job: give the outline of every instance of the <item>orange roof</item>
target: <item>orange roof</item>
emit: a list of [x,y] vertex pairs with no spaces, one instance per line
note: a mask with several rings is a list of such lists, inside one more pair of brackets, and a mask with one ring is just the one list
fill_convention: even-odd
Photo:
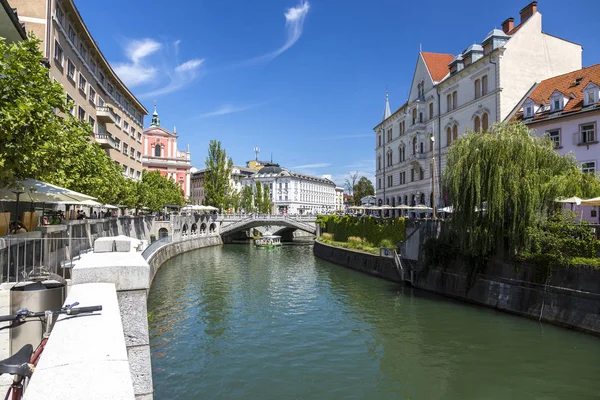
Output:
[[[590,82],[600,86],[600,64],[596,64],[582,69],[561,75],[544,80],[534,89],[529,98],[537,104],[550,104],[550,97],[556,90],[570,98],[561,112],[561,115],[582,110],[583,106],[584,95],[583,90]],[[542,112],[535,115],[533,120],[539,120],[547,118],[553,112]],[[515,116],[517,120],[523,120],[522,111]]]
[[424,52],[420,52],[432,77],[433,81],[440,82],[449,72],[449,68],[448,66],[454,57],[452,54],[447,54]]

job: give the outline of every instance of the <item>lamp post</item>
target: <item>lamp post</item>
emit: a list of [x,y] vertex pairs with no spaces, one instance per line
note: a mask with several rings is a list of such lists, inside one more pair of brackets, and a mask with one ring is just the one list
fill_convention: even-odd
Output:
[[436,167],[435,164],[435,138],[433,130],[430,136],[430,139],[433,145],[432,158],[432,198],[433,220],[437,219],[436,200],[436,194],[435,187],[436,189],[435,176]]

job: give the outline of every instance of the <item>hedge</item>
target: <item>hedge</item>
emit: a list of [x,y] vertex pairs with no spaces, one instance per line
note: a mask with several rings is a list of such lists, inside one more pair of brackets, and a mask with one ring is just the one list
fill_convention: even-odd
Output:
[[334,234],[334,241],[346,242],[349,236],[356,236],[364,239],[376,246],[380,244],[382,240],[389,240],[396,244],[406,239],[406,224],[404,218],[383,219],[368,217],[357,217],[345,216],[330,215],[326,216],[319,216],[317,220],[323,232]]

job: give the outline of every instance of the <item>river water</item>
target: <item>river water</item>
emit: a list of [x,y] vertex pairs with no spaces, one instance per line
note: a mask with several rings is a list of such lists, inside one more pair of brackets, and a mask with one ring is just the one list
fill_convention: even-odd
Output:
[[491,399],[600,399],[600,338],[510,315],[453,301],[365,275],[315,258],[310,245],[291,245],[276,249],[258,249],[248,245],[228,245],[189,252],[169,260],[158,272],[149,295],[150,329],[155,399]]

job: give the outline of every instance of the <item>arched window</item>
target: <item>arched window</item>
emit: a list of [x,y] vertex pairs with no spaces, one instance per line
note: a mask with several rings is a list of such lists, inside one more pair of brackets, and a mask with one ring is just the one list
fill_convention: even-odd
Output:
[[417,153],[417,139],[415,136],[413,139],[413,152],[412,150],[413,155],[416,155]]
[[480,79],[476,79],[474,83],[475,97],[476,99],[480,97],[481,95],[481,83]]
[[452,130],[449,126],[446,131],[447,137],[447,146],[449,146],[451,144],[452,140]]
[[158,143],[155,147],[155,155],[156,157],[160,157],[161,155],[161,147]]
[[413,108],[412,113],[412,124],[414,125],[416,123],[417,117],[417,110],[416,108],[417,107]]
[[487,94],[488,84],[488,79],[487,75],[486,75],[482,77],[481,81],[482,91],[481,89],[482,95],[486,95]]
[[408,197],[406,194],[404,197],[404,204],[407,205],[408,205]]
[[453,140],[457,140],[458,136],[458,127],[459,126],[455,125],[453,127]]
[[421,193],[420,200],[420,204],[425,204],[425,194],[423,193]]
[[480,132],[481,126],[480,118],[479,116],[475,116],[474,121],[474,131],[476,132]]
[[482,116],[482,131],[485,132],[488,130],[488,114],[486,113],[485,112]]

